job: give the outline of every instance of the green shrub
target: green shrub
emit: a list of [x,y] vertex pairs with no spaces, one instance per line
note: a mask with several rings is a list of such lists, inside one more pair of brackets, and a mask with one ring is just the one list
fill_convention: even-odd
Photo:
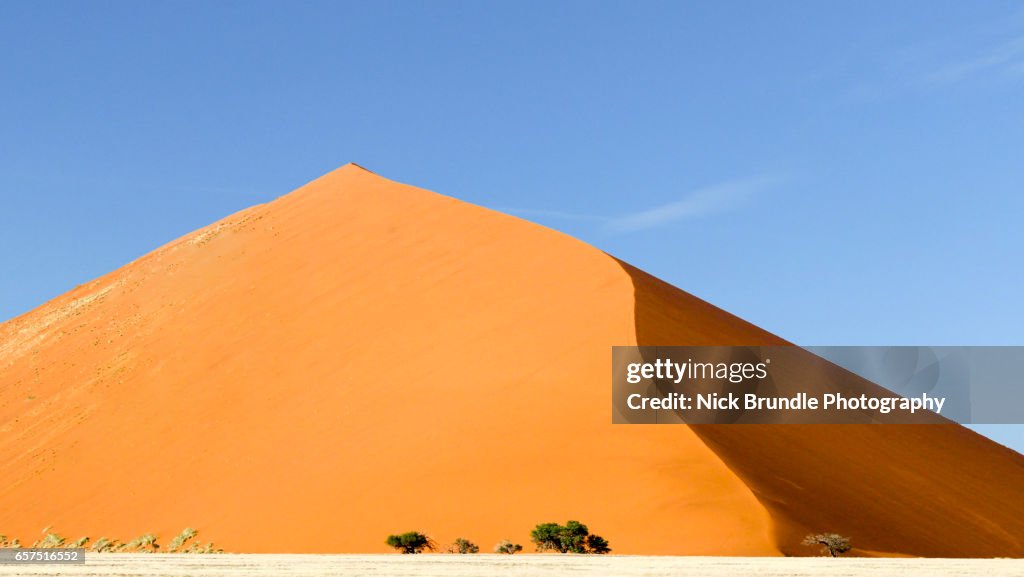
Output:
[[538,552],[555,551],[562,553],[593,554],[604,554],[611,551],[608,541],[597,535],[590,534],[588,527],[578,521],[570,520],[563,526],[556,523],[539,523],[531,533],[531,540],[535,545]]
[[569,520],[561,531],[561,548],[563,552],[582,554],[588,552],[586,548],[586,540],[589,533],[587,526],[577,521]]
[[513,554],[517,552],[522,551],[523,547],[519,544],[515,544],[508,540],[503,540],[494,546],[494,552],[501,554]]
[[538,552],[551,551],[556,551],[563,552],[561,541],[561,535],[562,527],[556,523],[542,523],[537,525],[531,533],[531,540],[534,544]]
[[586,545],[589,552],[595,554],[608,554],[611,550],[607,540],[600,536],[591,534],[587,536]]
[[435,550],[435,543],[430,538],[422,533],[413,531],[400,534],[389,535],[385,542],[388,546],[392,547],[404,554],[416,554],[421,553],[425,550]]
[[479,552],[479,546],[464,538],[458,537],[447,549],[447,553],[466,554],[474,554]]

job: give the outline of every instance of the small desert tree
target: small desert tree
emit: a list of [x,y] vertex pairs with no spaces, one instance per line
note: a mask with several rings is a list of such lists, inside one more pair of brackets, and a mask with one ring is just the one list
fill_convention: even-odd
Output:
[[531,533],[531,540],[539,552],[550,551],[557,551],[561,553],[594,554],[604,554],[611,551],[608,541],[597,535],[590,534],[588,527],[578,521],[570,520],[563,526],[556,523],[544,523],[537,525]]
[[591,534],[587,536],[586,543],[588,552],[595,554],[608,554],[611,550],[607,540],[600,536]]
[[468,554],[474,554],[479,552],[479,547],[475,544],[467,539],[459,537],[455,539],[453,543],[447,547],[447,553]]
[[575,520],[570,520],[561,529],[560,538],[562,552],[582,554],[588,552],[586,548],[586,540],[589,534],[589,530],[587,526]]
[[531,532],[531,540],[534,544],[538,552],[551,551],[556,551],[563,552],[561,544],[561,533],[562,527],[556,523],[542,523],[537,525]]
[[503,540],[494,546],[494,552],[501,554],[508,554],[510,555],[522,551],[523,547],[519,544],[515,544],[508,540]]
[[404,554],[416,554],[421,553],[425,550],[435,550],[435,543],[429,537],[422,533],[413,531],[400,534],[389,535],[385,542],[389,546],[394,548]]
[[842,554],[847,552],[852,548],[849,539],[840,535],[833,533],[824,533],[822,534],[812,534],[805,537],[803,544],[807,546],[820,546],[832,557],[837,557]]

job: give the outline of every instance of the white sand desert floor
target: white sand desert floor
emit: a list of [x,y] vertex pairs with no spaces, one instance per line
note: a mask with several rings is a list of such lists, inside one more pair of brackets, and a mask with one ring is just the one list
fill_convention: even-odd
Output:
[[872,559],[613,556],[597,557],[550,555],[523,555],[509,556],[487,555],[262,555],[258,554],[182,555],[103,554],[88,555],[85,565],[0,565],[0,575],[137,576],[157,577],[184,576],[287,576],[291,577],[358,576],[390,577],[549,576],[631,576],[718,577],[747,576],[768,577],[797,576],[832,577],[885,576],[975,576],[995,577],[1024,575],[1024,559]]

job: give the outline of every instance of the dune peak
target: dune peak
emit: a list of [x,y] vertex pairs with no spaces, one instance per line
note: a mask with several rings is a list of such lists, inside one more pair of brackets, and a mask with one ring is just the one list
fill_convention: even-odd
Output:
[[[231,215],[0,326],[0,529],[26,540],[48,524],[64,533],[129,537],[150,531],[167,537],[190,525],[230,552],[362,553],[387,551],[383,537],[396,530],[421,527],[441,543],[468,534],[483,546],[509,537],[524,542],[535,523],[579,519],[610,540],[616,553],[727,555],[814,554],[798,542],[809,531],[835,530],[873,551],[917,555],[1020,556],[1024,526],[1024,459],[960,427],[804,426],[613,426],[608,406],[611,345],[774,343],[780,339],[571,237],[507,215],[393,181],[351,162],[273,201]],[[816,441],[823,430],[842,431],[843,452]]]

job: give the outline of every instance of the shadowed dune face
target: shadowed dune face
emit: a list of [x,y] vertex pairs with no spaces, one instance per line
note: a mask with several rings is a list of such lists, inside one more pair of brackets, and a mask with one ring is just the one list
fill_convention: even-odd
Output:
[[536,225],[384,179],[351,164],[267,205],[253,207],[196,232],[0,327],[0,529],[29,543],[48,524],[64,535],[129,538],[152,530],[166,540],[188,525],[231,552],[383,552],[387,533],[422,529],[443,544],[464,535],[487,549],[504,537],[525,543],[535,523],[579,518],[623,553],[775,554],[769,515],[750,491],[695,434],[684,428],[614,427],[609,416],[610,345],[634,343],[633,283],[613,259],[584,244]]
[[[1024,457],[958,425],[698,425],[691,428],[750,486],[776,522],[778,547],[786,554],[798,555],[814,553],[798,544],[808,532],[834,531],[849,536],[860,551],[928,556],[1024,556]],[[640,345],[783,345],[788,343],[624,263],[636,289],[636,339]]]

